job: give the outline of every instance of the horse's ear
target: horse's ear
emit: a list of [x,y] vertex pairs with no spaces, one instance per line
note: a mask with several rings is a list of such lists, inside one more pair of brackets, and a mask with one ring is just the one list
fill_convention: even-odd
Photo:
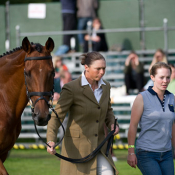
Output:
[[22,42],[22,47],[25,52],[29,54],[30,52],[31,54],[32,47],[27,37],[25,37]]
[[49,37],[45,44],[46,49],[50,52],[52,52],[54,48],[54,43],[53,39]]

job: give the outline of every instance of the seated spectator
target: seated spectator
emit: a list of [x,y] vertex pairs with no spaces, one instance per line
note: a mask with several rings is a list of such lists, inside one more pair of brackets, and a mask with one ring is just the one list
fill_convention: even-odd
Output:
[[158,62],[163,62],[167,63],[167,59],[165,54],[163,50],[161,49],[157,49],[157,50],[154,55],[153,59],[149,68],[149,73],[151,69],[154,64]]
[[[167,63],[167,59],[165,54],[163,50],[161,49],[157,49],[157,51],[155,53],[152,61],[149,68],[149,73],[151,69],[154,64],[158,62],[163,62]],[[146,90],[150,87],[148,86],[153,86],[153,82],[150,78],[144,87],[144,90]]]
[[61,90],[64,85],[65,84],[71,81],[72,80],[71,75],[68,70],[61,69],[60,72],[60,78],[55,79],[54,82],[54,95],[53,99],[54,101],[58,101],[58,98],[59,100]]
[[108,51],[108,48],[106,40],[105,35],[104,33],[96,33],[97,30],[102,29],[103,29],[102,26],[101,22],[99,18],[95,18],[93,21],[92,26],[93,27],[92,32],[92,36],[89,36],[88,34],[84,36],[85,41],[84,48],[84,52],[88,52],[88,41],[91,40],[92,40],[92,50],[95,51]]
[[127,58],[125,62],[124,75],[125,73],[125,82],[127,95],[129,95],[129,90],[132,89],[136,89],[134,88],[138,89],[139,92],[141,92],[144,84],[144,70],[143,63],[139,62],[139,59],[136,53],[135,52],[131,52]]
[[168,86],[167,90],[174,94],[175,94],[175,69],[174,65],[170,65],[172,72],[171,76],[171,80]]
[[[72,80],[71,75],[68,70],[64,70],[64,69],[63,67],[60,71],[60,78],[55,79],[54,84],[54,89],[55,93],[54,91],[53,101],[58,101],[59,97],[60,99],[60,94],[61,90],[64,85],[65,84],[71,81]],[[66,131],[66,129],[68,120],[68,116],[67,114],[63,122],[64,123],[62,123]],[[60,126],[58,131],[60,135],[60,137],[61,139],[64,135],[64,131],[63,133],[62,126],[61,128]],[[62,144],[61,142],[61,144],[60,147]]]
[[60,70],[62,69],[68,71],[68,69],[66,65],[64,63],[63,65],[62,58],[63,57],[58,56],[54,56],[53,59],[53,64],[55,71],[55,78],[54,76],[55,79],[60,77]]

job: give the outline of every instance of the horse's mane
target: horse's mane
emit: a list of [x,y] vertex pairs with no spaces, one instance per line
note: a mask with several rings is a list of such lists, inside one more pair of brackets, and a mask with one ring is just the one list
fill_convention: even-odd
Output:
[[[1,56],[0,54],[0,58],[6,56],[6,55],[10,55],[10,54],[14,53],[14,52],[22,49],[22,46],[18,47],[17,47],[12,50],[8,51],[7,52],[2,54]],[[42,45],[39,43],[35,43],[31,42],[31,45],[35,45],[35,49],[40,53],[42,52]]]

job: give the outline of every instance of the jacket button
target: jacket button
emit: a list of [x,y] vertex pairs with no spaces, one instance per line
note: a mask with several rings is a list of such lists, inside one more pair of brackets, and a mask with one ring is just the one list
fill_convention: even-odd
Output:
[[97,137],[97,134],[94,135]]
[[100,109],[100,107],[97,108]]
[[100,121],[96,120],[96,124],[97,123]]

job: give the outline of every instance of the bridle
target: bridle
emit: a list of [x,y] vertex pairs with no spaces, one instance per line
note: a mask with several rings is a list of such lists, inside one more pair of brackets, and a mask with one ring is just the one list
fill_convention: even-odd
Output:
[[[25,69],[24,68],[24,73],[26,89],[26,94],[28,98],[30,106],[31,106],[32,117],[34,118],[35,114],[34,112],[34,108],[36,104],[39,100],[44,100],[46,103],[49,109],[51,109],[56,115],[59,121],[61,126],[62,126],[63,130],[64,133],[62,138],[60,140],[56,145],[55,147],[60,144],[64,137],[65,131],[65,130],[60,120],[59,119],[57,114],[53,107],[53,101],[54,87],[54,83],[53,86],[52,91],[48,92],[29,92],[27,84],[26,77]],[[52,59],[52,56],[44,56],[42,57],[25,57],[24,62],[34,60],[47,60]],[[48,146],[49,146],[40,135],[37,129],[35,122],[34,123],[35,129],[40,139]],[[39,96],[33,104],[33,101],[31,99],[32,96]],[[48,101],[44,96],[48,96],[50,97]]]
[[[32,112],[32,116],[34,117],[34,108],[36,104],[39,100],[45,100],[45,101],[50,109],[53,111],[58,119],[59,122],[63,129],[64,134],[63,135],[63,136],[58,143],[55,144],[54,148],[59,145],[62,141],[64,137],[65,133],[65,130],[57,114],[52,105],[53,100],[54,86],[53,84],[53,88],[51,92],[29,92],[28,90],[25,71],[24,69],[24,73],[26,89],[27,97],[28,97]],[[85,157],[80,159],[74,159],[66,157],[63,156],[57,153],[54,155],[64,160],[74,163],[83,163],[87,162],[95,157],[99,152],[107,140],[108,142],[106,151],[106,155],[108,158],[110,148],[113,143],[115,129],[116,129],[117,120],[116,118],[114,125],[114,130],[110,132],[107,136],[94,151]],[[26,57],[24,60],[24,62],[32,60],[47,60],[53,58],[50,56],[46,56],[42,57]],[[52,147],[47,143],[46,143],[42,137],[40,135],[37,129],[35,122],[34,123],[35,129],[39,137],[47,146]],[[39,98],[33,103],[31,99],[32,96],[39,96]],[[49,101],[43,96],[48,96],[50,97]],[[50,100],[51,102],[51,103],[49,102]]]
[[[29,92],[27,84],[26,77],[25,68],[24,70],[24,75],[25,79],[26,91],[27,97],[28,97],[32,112],[32,115],[34,115],[34,108],[36,104],[39,100],[45,100],[45,101],[49,108],[50,106],[51,105],[53,101],[54,87],[53,87],[52,91],[48,92]],[[52,56],[46,56],[42,57],[26,57],[24,60],[24,62],[34,60],[45,60],[52,59]],[[37,99],[33,104],[33,101],[31,99],[32,96],[39,96],[39,98],[37,98]],[[50,97],[49,101],[43,96],[48,96]],[[51,104],[50,102],[51,100]]]

